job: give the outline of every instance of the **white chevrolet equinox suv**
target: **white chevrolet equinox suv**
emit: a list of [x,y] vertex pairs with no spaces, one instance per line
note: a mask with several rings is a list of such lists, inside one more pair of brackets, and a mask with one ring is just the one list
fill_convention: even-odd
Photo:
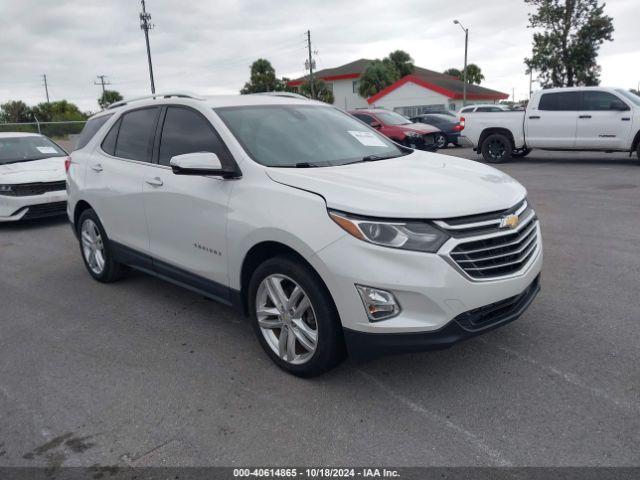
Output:
[[360,358],[392,353],[442,348],[510,322],[520,316],[538,293],[542,258],[542,244],[538,219],[521,184],[502,172],[477,162],[410,149],[392,142],[367,125],[333,106],[284,94],[202,98],[176,93],[118,102],[90,119],[86,127],[94,136],[72,155],[68,171],[68,214],[89,274],[101,283],[115,281],[130,266],[239,309],[249,316],[262,347],[278,366],[297,376],[314,376],[332,368],[347,354]]

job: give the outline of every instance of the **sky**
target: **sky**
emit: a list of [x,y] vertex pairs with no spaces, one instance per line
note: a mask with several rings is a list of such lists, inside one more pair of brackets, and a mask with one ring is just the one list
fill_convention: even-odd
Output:
[[[464,65],[464,33],[452,20],[457,19],[469,29],[469,63],[479,64],[485,76],[484,86],[514,95],[518,101],[528,96],[529,80],[522,60],[531,53],[532,30],[527,28],[529,7],[521,0],[460,0],[454,1],[424,0],[225,0],[147,0],[147,8],[156,27],[149,33],[157,92],[189,91],[204,95],[237,93],[248,79],[250,63],[259,57],[270,60],[278,75],[294,78],[305,75],[306,29],[310,29],[317,69],[334,67],[361,58],[382,58],[395,49],[407,50],[418,66],[439,71]],[[31,105],[46,101],[42,75],[47,74],[51,101],[66,99],[75,103],[83,110],[96,111],[101,87],[95,84],[97,75],[106,75],[111,87],[127,97],[149,94],[150,90],[144,35],[139,26],[140,1],[134,0],[0,0],[0,103],[18,98]],[[636,89],[640,82],[640,38],[637,21],[640,16],[640,0],[609,0],[604,11],[614,19],[614,41],[603,44],[598,61],[602,68],[601,84]]]

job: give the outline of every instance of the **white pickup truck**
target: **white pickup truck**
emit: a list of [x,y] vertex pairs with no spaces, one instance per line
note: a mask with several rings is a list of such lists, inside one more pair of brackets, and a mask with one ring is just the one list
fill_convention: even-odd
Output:
[[526,111],[475,113],[459,118],[464,127],[463,136],[487,162],[498,163],[525,156],[533,149],[618,152],[636,152],[640,161],[640,97],[629,91],[622,89],[599,87],[573,87],[542,90],[533,94]]

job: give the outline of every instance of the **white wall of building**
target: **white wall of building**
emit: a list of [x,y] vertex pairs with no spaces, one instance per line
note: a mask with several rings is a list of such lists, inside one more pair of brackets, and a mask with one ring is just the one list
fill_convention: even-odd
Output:
[[333,85],[334,105],[342,109],[349,110],[359,108],[364,108],[368,106],[367,101],[356,93],[353,92],[353,83],[354,79],[345,79],[343,80],[339,80],[328,82]]

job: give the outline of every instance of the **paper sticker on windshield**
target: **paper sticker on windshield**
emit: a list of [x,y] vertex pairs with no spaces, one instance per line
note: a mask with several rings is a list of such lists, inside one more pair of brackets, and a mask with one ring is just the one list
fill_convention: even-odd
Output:
[[387,147],[387,145],[378,137],[371,132],[361,131],[348,131],[348,133],[358,140],[362,145],[366,146],[383,147]]
[[58,152],[57,151],[54,147],[48,146],[39,146],[37,147],[36,147],[40,153],[47,154],[55,154]]

